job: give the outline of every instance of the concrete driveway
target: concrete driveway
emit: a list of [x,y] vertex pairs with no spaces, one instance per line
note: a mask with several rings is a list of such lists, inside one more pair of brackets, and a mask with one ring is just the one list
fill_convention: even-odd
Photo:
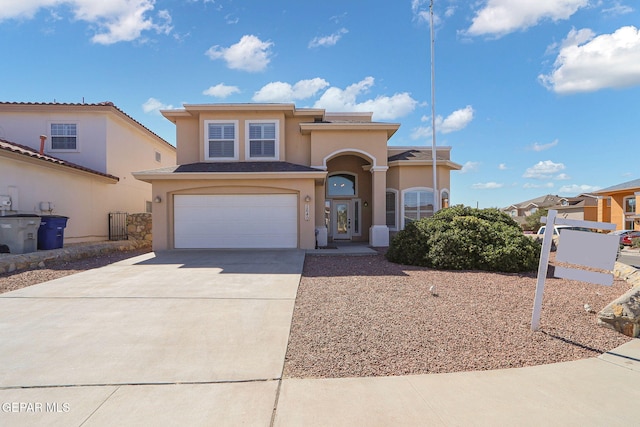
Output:
[[257,251],[188,251],[184,250],[147,254],[100,268],[0,295],[0,425],[110,426],[115,425],[270,425],[283,367],[294,303],[304,260],[304,252],[295,250]]

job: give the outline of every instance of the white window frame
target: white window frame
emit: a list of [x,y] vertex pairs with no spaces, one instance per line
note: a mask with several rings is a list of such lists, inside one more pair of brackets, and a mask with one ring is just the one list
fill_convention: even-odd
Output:
[[[277,119],[264,119],[260,120],[245,120],[245,160],[258,161],[270,161],[279,160],[280,131],[280,121]],[[251,157],[251,149],[250,145],[251,141],[250,136],[250,126],[253,124],[275,124],[274,157],[267,157],[261,156]]]
[[[78,121],[69,121],[65,120],[63,121],[52,121],[48,123],[49,131],[49,152],[80,152],[80,127]],[[64,148],[54,148],[53,143],[53,138],[57,136],[64,136],[62,135],[54,135],[52,129],[54,125],[75,125],[76,129],[75,140],[75,148],[68,149]]]
[[385,194],[385,219],[388,212],[389,212],[386,206],[386,193],[394,193],[394,223],[393,227],[388,224],[387,225],[391,231],[397,231],[399,228],[398,214],[399,192],[397,189],[387,188]]
[[623,198],[623,206],[622,206],[624,215],[625,214],[635,214],[636,209],[637,211],[637,206],[635,206],[635,210],[631,211],[627,211],[627,205],[630,200],[633,200],[635,204],[636,200],[636,196],[634,195],[630,195],[632,196],[627,196]]
[[[435,200],[436,194],[432,188],[424,187],[413,187],[402,190],[401,205],[401,226],[403,230],[406,224],[405,223],[405,199],[407,193],[424,191],[432,193],[432,206],[434,207],[433,214],[435,214]],[[417,220],[418,220],[424,217],[418,217]]]
[[[204,120],[204,139],[203,143],[204,153],[204,159],[208,161],[237,161],[239,158],[239,147],[238,124],[238,120]],[[234,152],[232,157],[209,157],[209,143],[210,142],[208,128],[209,130],[209,124],[234,124]]]

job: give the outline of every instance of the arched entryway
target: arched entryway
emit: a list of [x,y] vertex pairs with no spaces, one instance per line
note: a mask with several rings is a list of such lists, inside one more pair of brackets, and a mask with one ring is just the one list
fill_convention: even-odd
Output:
[[372,212],[370,208],[372,197],[372,189],[371,160],[364,158],[362,154],[342,153],[330,159],[326,163],[328,173],[325,188],[325,223],[330,241],[360,241],[369,242],[369,229],[372,224]]

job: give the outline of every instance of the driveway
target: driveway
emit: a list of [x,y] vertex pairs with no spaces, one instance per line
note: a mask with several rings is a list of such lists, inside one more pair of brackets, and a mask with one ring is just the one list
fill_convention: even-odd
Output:
[[269,425],[282,373],[294,303],[304,260],[304,252],[293,250],[259,251],[185,251],[147,254],[103,267],[0,295],[0,425],[30,425],[39,424],[68,426],[135,425],[151,424],[176,425]]

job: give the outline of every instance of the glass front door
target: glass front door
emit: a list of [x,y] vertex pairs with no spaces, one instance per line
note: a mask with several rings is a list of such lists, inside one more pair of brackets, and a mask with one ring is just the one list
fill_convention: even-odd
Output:
[[351,228],[350,201],[334,201],[333,206],[334,215],[333,228],[333,236],[334,240],[342,240],[351,239]]

